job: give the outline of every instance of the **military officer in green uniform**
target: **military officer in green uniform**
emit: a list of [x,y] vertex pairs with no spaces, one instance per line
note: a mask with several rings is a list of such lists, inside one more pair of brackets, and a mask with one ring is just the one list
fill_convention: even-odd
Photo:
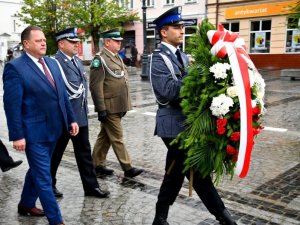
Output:
[[123,131],[121,123],[121,119],[126,113],[128,111],[132,109],[129,89],[127,69],[119,55],[119,52],[123,38],[121,36],[119,30],[115,29],[101,33],[101,38],[103,38],[103,48],[94,58],[91,64],[90,73],[90,89],[92,98],[95,106],[95,110],[98,114],[98,119],[101,123],[101,129],[95,144],[92,155],[97,174],[111,175],[114,171],[111,169],[106,167],[106,156],[111,145],[123,170],[125,177],[133,177],[137,176],[143,172],[143,169],[139,169],[132,166],[130,157],[123,141]]

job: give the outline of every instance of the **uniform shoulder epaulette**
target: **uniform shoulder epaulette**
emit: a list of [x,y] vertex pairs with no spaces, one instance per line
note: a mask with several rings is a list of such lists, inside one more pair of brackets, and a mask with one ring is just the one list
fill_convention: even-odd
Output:
[[101,65],[102,64],[101,59],[99,56],[99,55],[96,54],[96,55],[93,60],[92,59],[91,66],[89,67],[94,68],[99,68]]

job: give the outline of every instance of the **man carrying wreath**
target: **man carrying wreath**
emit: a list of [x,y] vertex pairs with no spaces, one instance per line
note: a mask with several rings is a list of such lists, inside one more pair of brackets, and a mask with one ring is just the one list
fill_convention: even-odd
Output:
[[[150,79],[152,87],[158,103],[158,109],[156,117],[156,123],[155,134],[162,138],[163,141],[168,149],[166,160],[165,173],[156,204],[156,212],[153,225],[169,225],[167,221],[169,206],[174,203],[183,183],[185,177],[190,178],[190,171],[183,173],[186,156],[186,151],[179,149],[179,143],[173,144],[172,142],[180,132],[184,131],[186,118],[183,113],[181,106],[180,90],[183,84],[183,79],[187,74],[188,59],[187,55],[178,48],[183,43],[184,31],[184,23],[181,17],[181,7],[174,7],[163,14],[152,22],[155,23],[161,42],[161,46],[153,52],[150,62]],[[194,172],[192,176],[194,189],[210,213],[214,215],[221,225],[234,225],[236,223],[230,215],[213,184],[210,176],[203,177],[199,172]]]

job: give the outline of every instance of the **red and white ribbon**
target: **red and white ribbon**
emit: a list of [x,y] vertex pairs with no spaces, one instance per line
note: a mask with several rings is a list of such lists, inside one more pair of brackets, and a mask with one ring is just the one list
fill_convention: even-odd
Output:
[[221,24],[217,30],[212,30],[207,33],[208,37],[210,41],[213,46],[211,50],[212,54],[218,57],[223,58],[228,55],[233,75],[233,78],[238,89],[238,95],[240,106],[240,143],[239,148],[238,159],[236,165],[235,172],[238,176],[242,178],[246,176],[249,170],[251,154],[253,146],[252,116],[251,93],[250,82],[248,70],[248,63],[253,63],[245,50],[244,40],[238,37],[238,33],[231,32],[226,30]]

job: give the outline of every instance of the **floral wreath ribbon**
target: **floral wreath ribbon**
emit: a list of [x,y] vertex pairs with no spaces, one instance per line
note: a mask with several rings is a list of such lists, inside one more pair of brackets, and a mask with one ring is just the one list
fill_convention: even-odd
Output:
[[253,146],[252,114],[251,94],[249,73],[248,72],[248,64],[254,67],[253,63],[248,55],[245,50],[245,45],[244,40],[238,37],[238,33],[231,32],[227,30],[221,25],[219,25],[218,30],[212,30],[208,31],[207,35],[210,41],[213,46],[211,49],[211,53],[219,58],[223,58],[228,55],[233,75],[234,81],[238,89],[238,97],[240,105],[240,120],[241,124],[240,129],[240,142],[239,149],[238,158],[235,169],[235,174],[237,174],[240,178],[244,178],[247,174],[249,169],[250,163],[250,159]]

